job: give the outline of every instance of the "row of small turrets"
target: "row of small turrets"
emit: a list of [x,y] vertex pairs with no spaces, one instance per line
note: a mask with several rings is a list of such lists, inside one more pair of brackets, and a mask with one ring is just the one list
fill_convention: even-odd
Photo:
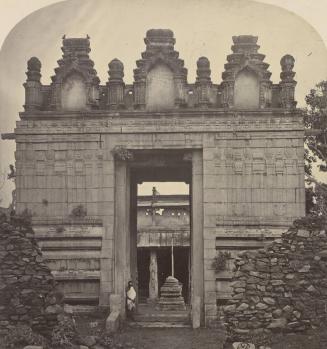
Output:
[[175,39],[171,30],[161,29],[152,29],[147,32],[145,40],[146,50],[142,54],[142,58],[136,62],[133,85],[125,85],[124,80],[124,64],[116,58],[109,63],[109,79],[105,86],[101,85],[92,61],[89,56],[90,48],[90,38],[63,38],[63,56],[59,61],[50,86],[41,85],[41,62],[34,56],[28,61],[27,80],[25,86],[26,93],[25,110],[63,110],[63,87],[72,76],[80,76],[80,91],[85,94],[81,109],[146,109],[147,102],[146,98],[147,78],[148,73],[159,64],[165,65],[172,73],[172,78],[174,85],[174,107],[179,108],[189,107],[228,108],[238,107],[236,92],[237,78],[241,72],[247,71],[256,76],[258,87],[258,108],[284,108],[291,109],[295,107],[294,95],[295,85],[293,68],[294,64],[294,58],[286,54],[281,60],[281,80],[279,84],[273,84],[270,79],[271,74],[268,70],[269,64],[264,62],[265,55],[258,53],[257,37],[248,35],[237,36],[233,37],[232,54],[228,55],[225,70],[222,74],[223,82],[219,85],[212,83],[211,76],[210,61],[205,57],[200,57],[197,62],[197,75],[195,84],[187,84],[187,70],[184,66],[184,61],[179,58],[179,53],[174,50]]

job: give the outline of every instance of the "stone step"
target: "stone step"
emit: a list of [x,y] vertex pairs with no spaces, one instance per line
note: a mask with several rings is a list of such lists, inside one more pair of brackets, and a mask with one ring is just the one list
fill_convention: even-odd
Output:
[[70,308],[74,315],[75,314],[82,314],[80,315],[89,314],[100,314],[102,313],[107,314],[109,310],[109,307],[100,307],[97,305],[65,305],[68,306]]
[[135,317],[135,321],[148,322],[189,322],[190,320],[190,316],[188,312],[185,312],[181,313],[163,313],[143,314],[135,314],[134,319]]
[[191,328],[191,324],[188,322],[182,322],[162,321],[156,322],[140,321],[136,321],[134,322],[130,322],[129,321],[128,326],[135,328]]

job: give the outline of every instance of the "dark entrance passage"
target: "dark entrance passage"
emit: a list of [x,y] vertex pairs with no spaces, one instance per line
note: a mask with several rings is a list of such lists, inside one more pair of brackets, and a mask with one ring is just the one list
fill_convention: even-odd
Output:
[[[189,304],[190,298],[190,256],[188,247],[174,247],[174,275],[182,285],[182,294],[186,304]],[[146,248],[138,248],[137,255],[138,283],[139,299],[139,303],[146,303],[149,297],[149,291],[150,271],[149,267],[150,261],[150,250]],[[156,249],[158,270],[158,294],[160,298],[160,289],[164,283],[167,277],[171,275],[172,271],[171,264],[171,248],[166,247]]]
[[138,299],[139,303],[146,303],[148,298],[149,298],[149,284],[150,274],[149,270],[150,252],[148,249],[139,248],[137,252],[137,260],[138,282]]
[[[189,248],[175,247],[174,250],[174,275],[179,281],[183,286],[182,290],[182,294],[186,303],[189,303],[189,287],[190,277],[189,252]],[[158,251],[158,275],[159,291],[167,277],[171,275],[171,262],[170,264],[171,256],[171,248],[164,248]],[[160,296],[160,290],[159,293]]]

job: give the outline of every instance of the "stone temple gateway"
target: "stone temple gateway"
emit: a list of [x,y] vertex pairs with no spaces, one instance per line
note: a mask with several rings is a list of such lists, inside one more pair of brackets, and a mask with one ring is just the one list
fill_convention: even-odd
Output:
[[[212,83],[210,63],[206,57],[200,57],[197,62],[197,77],[194,83],[187,83],[187,70],[174,47],[175,41],[172,30],[152,29],[147,32],[145,40],[146,48],[136,63],[133,84],[124,84],[124,64],[115,58],[109,64],[109,79],[101,85],[91,58],[89,38],[63,38],[63,56],[59,61],[50,85],[41,84],[41,63],[35,56],[28,61],[27,79],[25,83],[26,101],[13,135],[3,135],[3,139],[16,138],[16,211],[31,214],[36,235],[48,263],[70,302],[108,306],[113,295],[119,295],[124,299],[126,284],[131,278],[137,286],[137,184],[146,181],[180,181],[190,184],[190,300],[193,325],[206,325],[217,317],[218,308],[229,298],[232,259],[239,251],[259,248],[285,230],[296,217],[303,216],[305,211],[303,125],[294,100],[294,58],[286,54],[281,60],[281,80],[276,85],[272,83],[264,55],[258,52],[257,37],[248,35],[233,36],[232,53],[228,55],[220,84]],[[215,271],[213,262],[219,251],[231,251],[226,270]],[[126,312],[123,300],[120,313]]]

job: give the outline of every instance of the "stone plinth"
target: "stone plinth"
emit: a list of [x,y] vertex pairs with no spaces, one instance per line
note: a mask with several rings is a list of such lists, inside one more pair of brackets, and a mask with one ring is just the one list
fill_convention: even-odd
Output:
[[165,310],[184,310],[185,308],[185,304],[184,299],[182,296],[182,287],[177,279],[171,276],[168,276],[165,282],[161,288],[160,291],[161,291],[161,295],[159,301],[159,305],[160,309]]

